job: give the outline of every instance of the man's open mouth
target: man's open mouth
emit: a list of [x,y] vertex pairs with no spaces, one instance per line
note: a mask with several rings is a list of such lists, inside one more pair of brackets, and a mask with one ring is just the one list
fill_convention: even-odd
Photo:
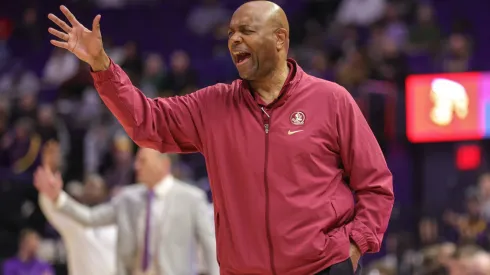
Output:
[[250,53],[244,52],[237,52],[236,54],[235,52],[236,65],[240,65],[244,63],[249,59],[250,59],[251,55]]

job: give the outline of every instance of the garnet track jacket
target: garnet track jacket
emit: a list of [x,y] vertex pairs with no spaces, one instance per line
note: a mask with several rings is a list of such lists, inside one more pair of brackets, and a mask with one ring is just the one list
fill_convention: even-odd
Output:
[[190,153],[201,152],[205,157],[213,195],[218,258],[222,275],[245,274],[303,275],[315,273],[348,258],[350,242],[356,243],[362,253],[379,251],[394,203],[392,177],[375,137],[351,95],[341,86],[306,74],[295,61],[289,59],[290,73],[279,98],[265,107],[249,89],[245,81],[237,80],[230,85],[217,84],[188,95],[168,98],[149,99],[133,85],[120,67],[112,62],[108,70],[92,73],[96,88],[105,104],[117,118],[130,136],[139,146],[153,148],[162,152]]

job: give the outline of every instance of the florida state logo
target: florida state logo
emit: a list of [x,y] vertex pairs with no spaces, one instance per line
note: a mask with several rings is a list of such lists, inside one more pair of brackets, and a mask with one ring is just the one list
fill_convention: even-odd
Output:
[[294,125],[303,125],[305,123],[306,117],[304,113],[302,112],[295,112],[291,114],[290,118],[290,122]]

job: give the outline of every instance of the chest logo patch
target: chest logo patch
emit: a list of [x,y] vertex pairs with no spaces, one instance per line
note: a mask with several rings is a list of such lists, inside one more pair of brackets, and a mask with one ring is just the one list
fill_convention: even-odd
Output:
[[305,123],[306,117],[304,113],[299,111],[291,114],[290,118],[290,122],[294,125],[303,125]]

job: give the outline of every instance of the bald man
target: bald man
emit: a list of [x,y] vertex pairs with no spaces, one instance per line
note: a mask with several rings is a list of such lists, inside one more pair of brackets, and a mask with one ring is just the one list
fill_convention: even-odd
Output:
[[138,145],[164,152],[190,153],[199,152],[205,156],[214,202],[218,260],[222,275],[243,274],[303,275],[308,274],[355,274],[361,254],[379,251],[394,203],[392,177],[375,137],[351,95],[341,86],[306,74],[294,60],[287,58],[289,45],[289,27],[285,13],[278,5],[267,1],[248,2],[237,9],[230,20],[228,48],[241,78],[230,84],[218,84],[204,88],[185,96],[150,99],[134,86],[120,67],[111,61],[103,49],[99,14],[93,19],[92,31],[83,27],[69,10],[62,6],[61,10],[69,21],[69,25],[51,13],[49,17],[62,31],[50,28],[49,32],[61,40],[52,40],[52,44],[70,51],[91,66],[95,85],[103,101]]

